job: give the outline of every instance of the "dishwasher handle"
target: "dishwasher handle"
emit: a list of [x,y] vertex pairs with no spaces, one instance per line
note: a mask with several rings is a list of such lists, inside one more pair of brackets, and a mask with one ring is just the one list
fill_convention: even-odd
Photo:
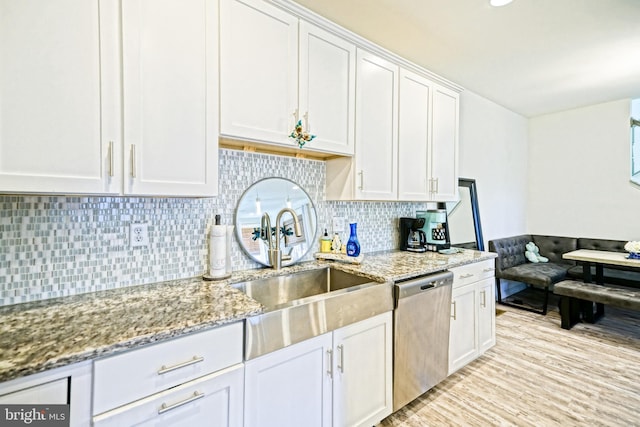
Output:
[[405,298],[424,292],[428,292],[439,287],[452,285],[453,281],[453,273],[446,271],[437,273],[402,282],[399,282],[394,285],[395,291],[395,298],[396,302],[401,299]]

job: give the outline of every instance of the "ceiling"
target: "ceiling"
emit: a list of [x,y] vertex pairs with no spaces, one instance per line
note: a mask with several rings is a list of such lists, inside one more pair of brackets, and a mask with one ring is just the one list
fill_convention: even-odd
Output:
[[385,48],[523,116],[530,117],[625,98],[640,98],[640,0],[516,0],[504,7],[491,7],[486,0],[295,0],[300,4]]

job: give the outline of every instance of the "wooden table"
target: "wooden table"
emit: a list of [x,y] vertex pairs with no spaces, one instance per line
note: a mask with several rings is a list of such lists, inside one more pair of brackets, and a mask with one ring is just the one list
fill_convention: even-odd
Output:
[[585,282],[592,282],[591,264],[595,264],[596,270],[596,284],[603,284],[603,271],[604,265],[614,265],[640,268],[640,260],[626,258],[628,253],[581,249],[563,254],[563,259],[573,260],[581,262],[583,266],[583,276]]
[[[604,285],[603,274],[604,265],[612,265],[634,267],[640,269],[640,260],[627,258],[628,253],[619,252],[592,250],[581,249],[563,254],[563,259],[574,260],[582,263],[583,269],[583,280],[588,283],[592,282],[591,265],[594,264],[596,272],[595,282],[600,285]],[[604,315],[604,307],[602,303],[596,303],[596,307],[595,314],[592,309],[584,313],[587,317],[587,321],[592,323],[598,318]]]

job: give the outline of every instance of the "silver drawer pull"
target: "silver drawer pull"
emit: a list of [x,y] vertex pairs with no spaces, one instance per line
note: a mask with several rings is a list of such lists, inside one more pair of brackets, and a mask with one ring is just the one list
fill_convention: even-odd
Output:
[[206,396],[204,393],[198,393],[196,390],[191,397],[171,405],[167,405],[166,403],[163,403],[158,411],[159,415],[172,410],[189,403],[202,398]]
[[470,278],[474,276],[474,274],[464,274],[460,276],[460,279],[465,279]]
[[168,367],[164,366],[166,365],[161,366],[160,370],[157,371],[158,375],[161,375],[181,368],[189,366],[194,364],[199,363],[204,361],[204,357],[202,357],[194,356],[191,360],[187,361]]
[[486,268],[482,271],[485,272],[490,272],[494,271],[494,268]]
[[453,311],[451,317],[454,319],[452,320],[457,320],[457,306],[456,301],[452,301]]
[[332,349],[329,349],[325,352],[327,352],[328,361],[327,366],[328,364],[327,375],[331,378],[333,378],[333,353]]
[[336,349],[340,352],[338,365],[337,367],[340,372],[340,373],[344,373],[344,350],[343,345],[338,345]]

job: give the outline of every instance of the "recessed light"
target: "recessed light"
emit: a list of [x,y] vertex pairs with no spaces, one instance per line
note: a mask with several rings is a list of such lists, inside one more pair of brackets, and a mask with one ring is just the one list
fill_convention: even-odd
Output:
[[514,0],[490,0],[490,5],[496,7],[498,7],[506,5],[512,2]]

